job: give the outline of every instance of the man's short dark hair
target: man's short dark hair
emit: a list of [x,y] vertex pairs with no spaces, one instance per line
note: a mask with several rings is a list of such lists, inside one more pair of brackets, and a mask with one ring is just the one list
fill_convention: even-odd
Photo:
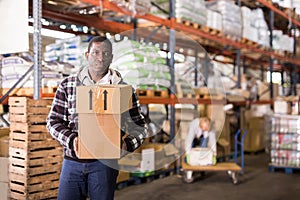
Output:
[[88,47],[88,52],[90,52],[90,49],[93,43],[99,43],[106,42],[108,45],[109,43],[109,45],[112,50],[112,45],[111,41],[107,38],[102,36],[96,36],[90,40]]

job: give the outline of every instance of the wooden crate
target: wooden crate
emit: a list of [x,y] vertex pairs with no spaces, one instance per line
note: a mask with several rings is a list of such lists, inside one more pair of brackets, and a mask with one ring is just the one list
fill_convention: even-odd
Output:
[[9,194],[11,199],[56,199],[58,190],[60,171],[62,166],[63,156],[62,146],[51,136],[46,127],[46,118],[50,110],[51,100],[35,100],[25,97],[10,97],[9,101],[11,122],[10,129],[9,158]]
[[12,123],[16,122],[20,122],[32,124],[41,123],[45,123],[49,112],[51,107],[52,100],[34,100],[27,97],[10,97],[9,100],[9,104],[10,120]]
[[[59,181],[60,172],[62,165],[63,158],[62,155],[62,147],[49,147],[49,143],[45,143],[42,147],[41,143],[39,146],[41,148],[32,150],[10,147],[9,152],[9,183],[10,197],[13,199],[43,199],[54,198],[57,196]],[[28,146],[35,146],[30,141]]]

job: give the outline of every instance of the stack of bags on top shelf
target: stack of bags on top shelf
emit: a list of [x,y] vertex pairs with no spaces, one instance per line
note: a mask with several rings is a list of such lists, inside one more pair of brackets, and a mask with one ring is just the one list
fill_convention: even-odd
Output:
[[175,4],[175,13],[176,17],[183,20],[187,20],[201,25],[206,25],[207,17],[207,13],[204,0],[177,0]]
[[206,3],[207,8],[220,13],[222,14],[222,24],[223,28],[222,30],[224,35],[228,35],[236,39],[240,40],[242,36],[242,31],[241,33],[242,27],[241,11],[239,7],[239,6],[236,5],[234,1],[230,0],[219,0],[217,1],[211,1]]
[[156,16],[158,16],[162,18],[168,18],[169,16],[170,7],[169,0],[153,0],[151,1],[153,4],[150,9],[150,13]]
[[222,31],[222,15],[219,13],[215,11],[208,9],[207,10],[207,21],[206,26],[217,30]]
[[91,36],[77,36],[72,38],[64,39],[59,39],[55,41],[55,43],[47,45],[45,49],[44,58],[45,62],[61,62],[68,63],[74,66],[74,72],[77,71],[85,64],[84,52],[86,51],[88,44],[88,43],[91,38]]
[[136,14],[142,15],[150,12],[151,2],[150,0],[131,0],[127,1],[123,0],[109,0],[112,2],[116,4],[120,7],[127,11],[131,12],[133,15],[134,16]]
[[[24,58],[16,56],[10,56],[12,57],[7,57],[2,59],[1,73],[2,81],[2,88],[11,88],[29,69],[33,64],[32,62],[24,59]],[[54,87],[58,85],[58,84],[62,79],[62,74],[60,74],[45,67],[43,67],[42,70],[42,86],[45,87]],[[32,88],[34,84],[33,71],[33,69],[31,72],[27,74],[27,76],[17,85],[17,89],[22,87],[27,88]]]
[[254,41],[258,41],[258,31],[256,27],[256,12],[253,12],[250,8],[243,6],[242,8],[241,6],[242,22],[242,37],[249,40]]
[[170,81],[171,79],[169,67],[166,64],[166,59],[161,57],[159,53],[160,49],[156,47],[149,45],[141,44],[135,41],[125,39],[121,41],[117,42],[113,42],[113,50],[114,58],[111,67],[116,69],[122,74],[123,80],[134,87],[133,88],[147,90],[145,89],[160,90],[167,90],[170,86]]
[[252,10],[253,16],[257,16],[253,19],[256,29],[257,29],[258,37],[257,43],[265,47],[269,47],[269,31],[268,26],[264,17],[264,15],[262,9],[258,8],[254,10]]
[[273,49],[284,51],[293,52],[294,39],[291,37],[285,34],[280,30],[273,30]]

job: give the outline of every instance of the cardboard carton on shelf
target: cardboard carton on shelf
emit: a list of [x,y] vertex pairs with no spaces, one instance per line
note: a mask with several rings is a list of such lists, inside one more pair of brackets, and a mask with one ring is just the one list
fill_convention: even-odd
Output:
[[250,110],[242,109],[241,112],[241,129],[244,130],[248,130],[248,133],[244,141],[244,150],[247,152],[256,152],[264,149],[266,145],[265,140],[266,135],[265,124],[265,120],[263,116],[259,117],[252,116]]
[[126,170],[132,172],[151,172],[155,170],[166,169],[170,167],[173,163],[175,160],[174,155],[178,155],[179,151],[178,150],[173,144],[157,143],[151,143],[145,144],[145,143],[133,153],[128,155],[124,157],[119,160],[119,165],[121,169]]
[[8,157],[9,155],[9,136],[2,136],[4,137],[0,137],[0,157]]
[[79,158],[86,159],[116,159],[120,158],[120,147],[121,137],[120,133],[121,125],[121,114],[129,110],[132,106],[132,87],[129,85],[100,85],[94,86],[81,86],[77,87],[76,108],[78,115],[78,126],[79,143],[78,150]]
[[[270,97],[270,84],[268,83],[263,82],[259,82],[258,87],[258,92],[259,100],[267,100],[265,101],[271,100]],[[274,83],[273,84],[273,98],[276,98],[278,96],[279,92],[279,85]]]

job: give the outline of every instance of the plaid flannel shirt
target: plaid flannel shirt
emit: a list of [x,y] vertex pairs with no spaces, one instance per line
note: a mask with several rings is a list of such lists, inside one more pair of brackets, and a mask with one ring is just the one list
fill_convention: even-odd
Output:
[[[84,84],[78,79],[78,74],[74,74],[62,80],[56,92],[52,105],[50,112],[47,119],[47,128],[50,133],[64,148],[65,157],[77,160],[73,147],[74,138],[78,136],[78,115],[76,112],[76,87]],[[123,139],[127,147],[127,151],[132,152],[136,149],[142,144],[145,137],[147,133],[147,127],[144,118],[140,112],[140,105],[136,94],[133,89],[132,98],[132,108],[128,111],[122,114],[121,119],[121,123],[122,131],[121,129],[122,138],[127,132],[127,136]],[[117,71],[111,70],[115,76],[119,76],[119,82],[112,84],[125,84],[122,80],[119,73]]]

